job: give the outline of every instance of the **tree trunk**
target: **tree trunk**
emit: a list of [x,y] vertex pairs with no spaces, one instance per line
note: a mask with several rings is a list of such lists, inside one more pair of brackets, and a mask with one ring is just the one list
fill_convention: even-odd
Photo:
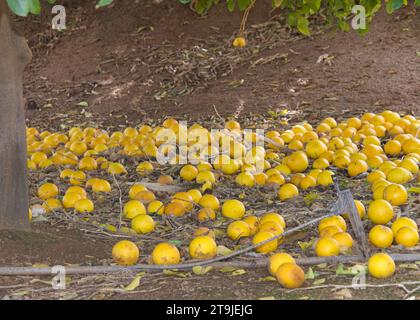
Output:
[[29,229],[28,208],[28,200],[26,168],[27,155],[26,150],[26,131],[23,100],[23,72],[25,67],[31,59],[31,53],[24,38],[17,35],[11,28],[6,0],[0,0],[0,229],[22,230]]

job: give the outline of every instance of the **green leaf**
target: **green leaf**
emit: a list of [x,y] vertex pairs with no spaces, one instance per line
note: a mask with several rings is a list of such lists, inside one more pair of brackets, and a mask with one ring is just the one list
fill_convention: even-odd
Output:
[[227,266],[222,268],[218,271],[226,273],[232,272],[236,270],[235,268],[230,266]]
[[30,13],[37,15],[40,14],[41,10],[40,0],[32,0],[30,2],[29,0],[30,9],[29,7]]
[[308,3],[309,8],[315,12],[319,11],[321,3],[321,0],[310,0],[306,3]]
[[113,3],[113,0],[99,0],[99,1],[96,6],[97,9],[103,7],[107,6]]
[[273,8],[277,8],[281,6],[283,2],[283,0],[272,0],[272,6]]
[[386,11],[390,14],[394,12],[396,10],[400,9],[404,4],[404,0],[389,0],[386,5]]
[[25,17],[26,16],[28,15],[32,6],[32,1],[24,0],[7,0],[9,7],[16,15]]
[[207,273],[208,272],[214,268],[211,266],[205,266],[207,267],[199,266],[194,266],[192,269],[193,273],[197,275],[203,275]]
[[309,36],[310,34],[309,26],[309,22],[307,18],[302,16],[299,16],[297,20],[297,27],[300,33],[301,33],[304,35]]
[[88,107],[88,103],[86,101],[82,101],[78,103],[77,106],[84,107]]
[[250,5],[251,1],[252,0],[238,0],[238,6],[240,11],[243,11],[244,10]]
[[420,6],[420,0],[415,0],[414,3],[416,6]]
[[190,0],[178,0],[180,3],[184,4],[188,4],[192,1]]
[[227,7],[228,11],[233,12],[235,8],[235,0],[227,0]]
[[297,16],[294,12],[288,14],[287,22],[290,27],[296,27],[297,25]]

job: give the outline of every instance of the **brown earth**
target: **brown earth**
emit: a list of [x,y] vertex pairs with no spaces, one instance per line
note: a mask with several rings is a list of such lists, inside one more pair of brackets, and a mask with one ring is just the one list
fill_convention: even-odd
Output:
[[[189,119],[215,113],[215,107],[222,116],[248,112],[261,113],[278,108],[285,108],[311,115],[310,120],[332,114],[339,116],[386,108],[418,114],[420,71],[419,51],[420,25],[418,10],[408,9],[391,16],[381,12],[374,20],[369,33],[363,37],[354,32],[344,33],[339,31],[315,28],[315,36],[303,39],[286,29],[281,19],[276,19],[276,12],[271,13],[271,22],[280,21],[272,29],[260,27],[269,17],[269,4],[260,4],[252,11],[248,25],[249,46],[242,51],[231,49],[231,43],[240,22],[240,14],[228,14],[223,6],[218,6],[205,17],[200,17],[177,2],[165,2],[157,6],[150,1],[119,1],[114,8],[96,12],[90,4],[83,1],[63,1],[68,14],[68,30],[60,34],[49,29],[51,15],[46,13],[40,18],[33,18],[17,23],[27,36],[35,53],[35,59],[25,75],[25,94],[29,104],[28,115],[28,122],[42,125],[45,116],[62,112],[79,114],[81,108],[75,105],[83,100],[89,102],[88,112],[112,124],[125,121],[125,115],[132,124],[150,118],[187,115]],[[214,64],[206,63],[206,49],[214,60]],[[316,62],[321,55],[329,55],[330,61]],[[226,56],[238,59],[239,63],[226,60]],[[222,56],[212,55],[215,47]],[[262,58],[260,65],[250,66]],[[187,78],[181,74],[192,70]],[[274,58],[270,64],[266,58]],[[211,70],[202,69],[211,65]],[[116,116],[108,117],[111,112]]]
[[[323,27],[320,20],[311,37],[304,38],[287,29],[274,11],[269,14],[269,4],[258,4],[251,14],[247,29],[248,45],[244,50],[232,49],[230,44],[237,31],[241,17],[238,13],[230,14],[220,5],[203,18],[174,1],[156,5],[149,1],[121,0],[111,9],[94,11],[94,1],[58,1],[67,7],[68,29],[61,33],[50,30],[51,14],[45,9],[42,16],[16,20],[16,26],[27,36],[35,58],[25,74],[25,90],[28,124],[44,128],[97,123],[107,125],[132,124],[161,119],[165,116],[191,119],[219,115],[240,117],[251,113],[264,114],[269,110],[284,109],[295,111],[295,121],[305,119],[313,122],[330,115],[339,118],[387,108],[419,116],[420,76],[420,27],[419,10],[407,9],[391,16],[379,12],[367,36],[361,37],[353,32],[345,33]],[[0,265],[63,264],[94,264],[109,263],[110,241],[88,237],[81,231],[48,225],[35,227],[35,234],[0,233]],[[299,298],[350,298],[347,291],[338,296],[329,288],[288,293],[273,282],[255,282],[266,273],[250,271],[245,275],[231,278],[236,290],[224,280],[225,275],[215,271],[204,277],[192,276],[184,280],[162,275],[145,276],[144,292],[131,294],[117,293],[116,298],[257,298],[271,296],[282,299]],[[403,298],[405,293],[392,287],[387,289],[351,290],[351,298]],[[0,297],[10,296],[12,292],[28,286],[29,277],[0,278]],[[132,278],[104,277],[99,281],[104,288],[111,284],[127,285]],[[45,297],[59,298],[61,294],[46,290]],[[36,288],[24,297],[42,297]],[[76,104],[86,100],[90,106],[84,109]],[[95,291],[89,292],[78,296],[94,298]],[[86,278],[75,277],[75,288]],[[318,58],[325,53],[327,59],[317,64]],[[272,27],[261,25],[269,19],[273,22]],[[337,283],[348,283],[347,279],[335,279]],[[190,63],[184,66],[178,62],[183,59]],[[101,293],[100,298],[114,296]],[[328,277],[334,275],[334,270],[330,270]]]

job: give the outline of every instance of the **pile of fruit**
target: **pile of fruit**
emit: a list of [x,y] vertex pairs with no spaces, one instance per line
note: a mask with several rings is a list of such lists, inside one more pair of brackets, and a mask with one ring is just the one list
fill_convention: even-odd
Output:
[[[368,113],[339,122],[330,116],[314,127],[305,122],[283,131],[273,128],[262,136],[254,132],[245,132],[236,120],[226,121],[224,130],[213,132],[196,123],[188,128],[171,117],[156,127],[145,125],[112,132],[90,127],[85,128],[73,127],[66,132],[39,131],[35,128],[27,128],[28,168],[31,172],[48,172],[48,179],[36,186],[38,199],[43,204],[33,205],[30,215],[63,212],[79,216],[88,222],[95,214],[97,202],[102,203],[116,188],[120,188],[123,220],[119,227],[107,231],[126,233],[141,240],[143,235],[158,232],[157,228],[165,223],[193,222],[196,228],[186,247],[174,241],[160,242],[152,248],[141,248],[132,241],[124,240],[115,244],[111,254],[118,265],[135,265],[143,252],[149,252],[146,262],[159,265],[175,265],[191,259],[210,259],[222,254],[226,246],[218,245],[222,240],[235,248],[256,245],[255,251],[263,257],[269,255],[269,271],[285,288],[296,288],[304,283],[305,273],[295,262],[294,253],[275,252],[283,241],[282,237],[257,245],[283,233],[289,223],[280,213],[271,210],[261,213],[246,207],[242,197],[235,198],[216,196],[217,189],[227,180],[232,181],[238,188],[276,194],[277,202],[290,202],[308,192],[332,189],[335,175],[343,179],[365,181],[372,193],[371,201],[354,201],[368,234],[371,245],[381,251],[395,244],[403,248],[415,247],[419,241],[418,224],[418,211],[411,212],[405,205],[418,195],[420,151],[420,119],[390,111],[385,111],[379,114]],[[355,242],[347,225],[348,215],[332,216],[321,220],[318,226],[318,239],[312,246],[317,256],[326,257],[350,253]],[[372,255],[368,263],[368,270],[374,278],[390,277],[395,272],[395,264],[390,255],[380,252]],[[143,181],[161,185],[181,187],[184,191],[167,192],[156,191]],[[170,130],[176,135],[169,144],[165,130]],[[188,164],[178,164],[184,154],[188,154]],[[163,164],[158,161],[159,153],[167,157],[167,162]],[[163,168],[168,169],[166,174],[155,175]]]

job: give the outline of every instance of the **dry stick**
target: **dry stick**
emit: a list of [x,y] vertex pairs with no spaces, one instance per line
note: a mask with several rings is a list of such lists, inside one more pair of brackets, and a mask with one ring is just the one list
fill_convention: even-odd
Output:
[[[190,269],[195,266],[209,265],[215,268],[221,268],[229,266],[237,268],[259,268],[267,266],[267,258],[255,261],[246,261],[216,262],[212,259],[204,261],[193,262],[185,264],[164,266],[141,264],[129,267],[115,266],[92,266],[70,267],[66,267],[66,274],[88,274],[111,273],[129,273],[145,271],[159,271],[171,269],[183,270]],[[296,259],[296,263],[300,265],[316,265],[324,263],[330,264],[345,263],[366,263],[364,256],[337,256],[335,257],[318,257],[302,258]],[[56,274],[51,272],[51,268],[17,267],[0,267],[0,276],[19,276],[42,275],[47,275]],[[394,261],[401,262],[407,262],[420,261],[420,254],[390,254]],[[216,261],[220,261],[229,256],[224,256]]]
[[119,223],[119,228],[117,229],[121,229],[122,224],[123,212],[122,195],[122,191],[118,182],[114,174],[112,175],[115,183],[119,191],[119,204],[120,208]]
[[[251,245],[227,255],[221,256],[206,260],[197,261],[192,261],[188,263],[171,265],[154,265],[140,264],[128,267],[114,266],[102,267],[98,266],[94,267],[70,267],[66,268],[66,274],[85,273],[105,273],[114,272],[149,271],[171,269],[190,269],[196,266],[212,265],[217,262],[229,259],[236,256],[243,254],[263,245],[305,228],[323,219],[334,215],[335,213],[332,208],[329,213],[293,228],[290,229],[281,234],[268,239],[257,244]],[[51,274],[51,268],[14,267],[0,267],[0,275],[20,275],[43,274]]]

